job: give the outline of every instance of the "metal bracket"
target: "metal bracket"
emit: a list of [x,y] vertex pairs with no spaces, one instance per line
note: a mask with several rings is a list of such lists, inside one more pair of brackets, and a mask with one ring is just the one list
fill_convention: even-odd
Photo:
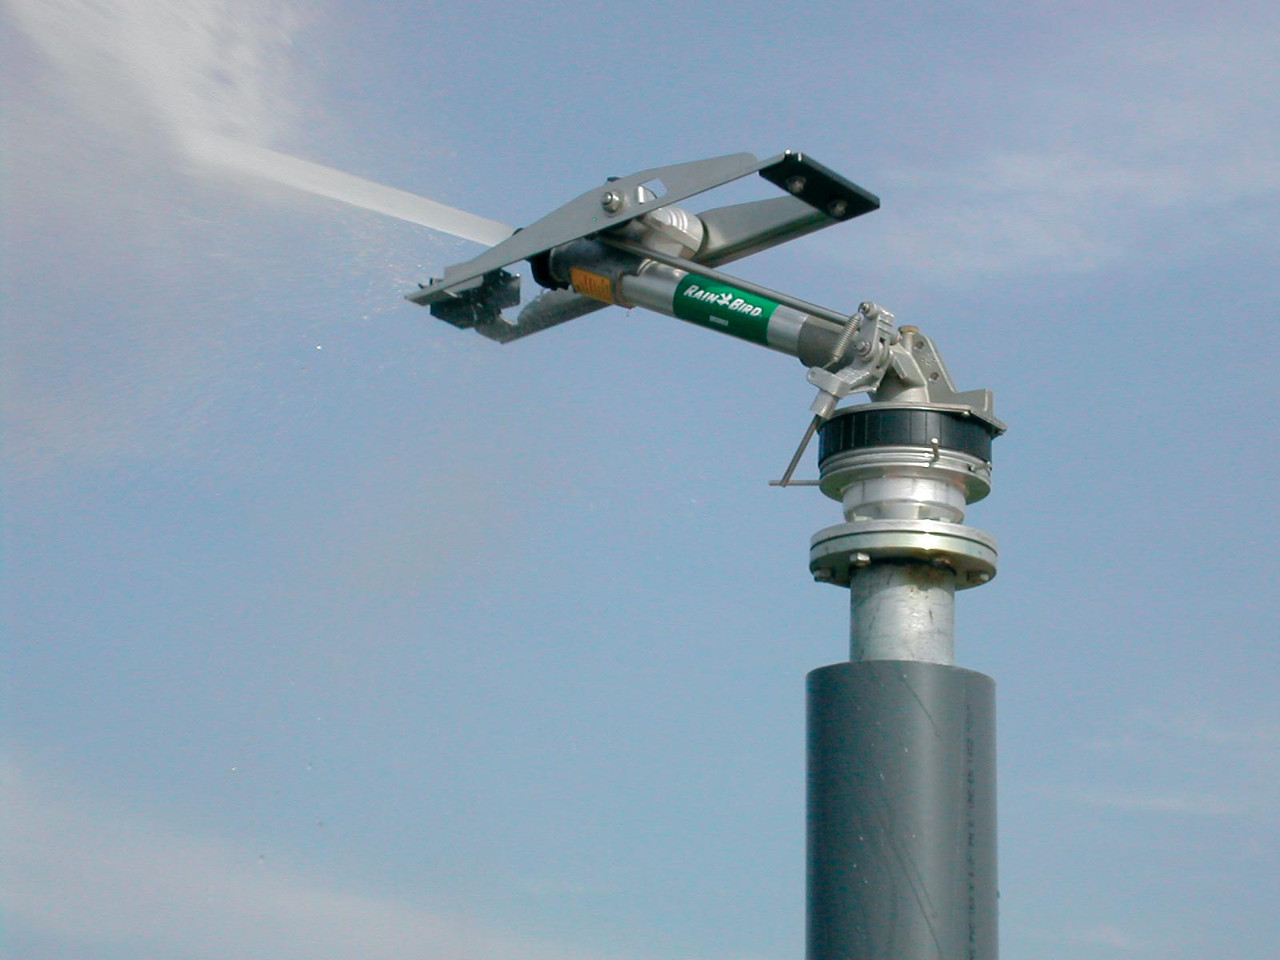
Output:
[[961,411],[992,424],[1000,432],[1004,432],[1006,426],[995,417],[992,391],[988,389],[958,391],[942,357],[932,339],[921,333],[914,325],[899,328],[897,341],[891,345],[888,369],[872,397],[875,403],[905,403],[922,404]]
[[749,152],[656,168],[612,180],[585,193],[469,261],[446,268],[445,275],[406,297],[412,302],[431,307],[432,314],[457,326],[504,325],[503,341],[514,339],[591,311],[566,297],[541,305],[536,323],[504,323],[497,314],[509,303],[513,287],[518,301],[518,277],[513,285],[502,269],[522,260],[532,260],[557,247],[603,231],[613,232],[633,219],[756,172],[792,196],[714,209],[706,213],[706,235],[692,262],[716,266],[878,208],[880,199],[798,152],[788,151],[762,162]]
[[[447,268],[443,279],[433,281],[421,291],[407,296],[412,302],[427,305],[473,290],[484,275],[572,241],[624,223],[653,209],[668,205],[758,171],[772,161],[762,162],[749,152],[652,169],[609,181],[584,193],[470,261]],[[655,196],[631,204],[613,203],[611,198],[637,193],[640,187],[647,187]]]

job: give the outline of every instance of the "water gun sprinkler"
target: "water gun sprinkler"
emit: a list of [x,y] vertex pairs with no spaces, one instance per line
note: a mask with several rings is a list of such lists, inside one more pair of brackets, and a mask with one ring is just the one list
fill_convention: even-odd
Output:
[[[914,326],[895,327],[892,313],[869,301],[849,315],[721,273],[722,265],[879,208],[878,198],[796,151],[763,160],[745,153],[654,169],[606,181],[407,296],[444,321],[505,344],[610,305],[645,308],[799,358],[817,392],[803,438],[776,486],[788,486],[810,438],[819,433],[819,487],[843,506],[844,522],[818,531],[811,540],[809,566],[814,579],[850,589],[850,660],[816,669],[809,674],[808,821],[808,960],[937,960],[956,957],[992,960],[997,956],[994,686],[989,677],[954,665],[955,591],[986,584],[996,573],[996,545],[988,535],[964,524],[966,506],[990,493],[992,440],[1006,429],[994,415],[991,390],[957,391],[935,344]],[[692,213],[678,203],[756,172],[785,195]],[[520,278],[505,268],[525,260],[543,291],[510,320],[502,311],[520,304]],[[839,406],[854,393],[869,393],[870,402]]]
[[[880,208],[879,198],[799,152],[788,151],[765,161],[744,153],[657,168],[604,182],[468,261],[450,267],[406,298],[431,310],[432,316],[504,344],[611,305],[648,309],[799,358],[818,394],[812,405],[813,420],[778,485],[787,486],[810,438],[847,395],[866,391],[877,404],[925,404],[975,419],[994,437],[1005,428],[994,416],[990,390],[958,392],[934,343],[913,327],[893,328],[893,314],[868,301],[850,316],[720,272],[719,266]],[[756,172],[786,195],[692,213],[678,203]],[[510,320],[502,311],[520,304],[520,278],[505,268],[526,260],[537,283],[546,289]]]

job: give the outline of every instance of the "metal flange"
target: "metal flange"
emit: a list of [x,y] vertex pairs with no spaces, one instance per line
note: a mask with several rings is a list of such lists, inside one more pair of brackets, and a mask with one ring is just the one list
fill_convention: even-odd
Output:
[[860,521],[828,527],[816,533],[811,540],[810,569],[816,580],[848,587],[852,571],[876,562],[891,561],[919,561],[950,568],[956,572],[956,590],[983,585],[996,575],[997,551],[995,540],[981,531],[961,524],[930,520],[889,519]]

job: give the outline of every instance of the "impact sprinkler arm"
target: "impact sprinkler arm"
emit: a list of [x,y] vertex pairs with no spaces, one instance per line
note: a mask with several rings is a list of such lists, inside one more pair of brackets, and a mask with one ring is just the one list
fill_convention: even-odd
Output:
[[[811,438],[848,395],[871,392],[877,402],[948,403],[1003,430],[992,414],[989,390],[957,394],[932,343],[920,336],[905,347],[891,313],[865,301],[853,317],[720,272],[716,266],[878,207],[879,199],[802,155],[790,151],[765,162],[745,153],[611,178],[467,263],[455,265],[408,299],[429,307],[435,316],[505,343],[609,305],[645,308],[795,356],[808,368],[807,380],[818,389],[809,426],[777,486],[788,486]],[[673,203],[754,172],[784,189],[790,196],[692,213]],[[548,289],[509,321],[501,311],[520,302],[519,278],[504,269],[518,259],[528,259],[536,282]]]
[[[549,268],[553,256],[573,248],[580,241],[593,242],[604,237],[621,241],[642,240],[652,251],[676,253],[708,270],[787,241],[878,209],[880,199],[801,153],[790,151],[762,161],[747,152],[653,169],[620,178],[611,178],[599,187],[589,190],[469,261],[447,267],[442,278],[433,279],[406,298],[431,309],[433,316],[503,343],[523,337],[615,302],[553,275]],[[754,173],[785,192],[786,196],[716,208],[692,215],[673,204]],[[536,281],[552,290],[531,303],[514,321],[502,316],[502,310],[520,303],[519,278],[505,269],[520,260],[531,263]],[[687,227],[692,244],[668,242]]]

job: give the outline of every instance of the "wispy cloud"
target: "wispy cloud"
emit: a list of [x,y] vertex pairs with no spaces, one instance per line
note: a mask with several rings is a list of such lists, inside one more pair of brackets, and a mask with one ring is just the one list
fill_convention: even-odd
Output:
[[1131,812],[1154,814],[1170,814],[1203,817],[1234,817],[1256,815],[1267,811],[1267,802],[1261,797],[1206,793],[1162,793],[1127,787],[1098,787],[1073,789],[1056,792],[1059,797],[1089,806]]
[[1259,226],[1229,209],[1232,204],[1275,197],[1280,190],[1280,122],[1274,110],[1274,91],[1280,84],[1280,63],[1274,55],[1274,32],[1237,20],[1206,29],[1192,23],[1148,28],[1140,33],[1098,29],[1091,47],[1075,46],[1061,52],[1073,73],[1052,72],[1036,83],[1037,69],[1026,68],[1018,86],[1001,92],[1007,99],[989,120],[977,148],[929,166],[886,171],[877,179],[901,208],[878,255],[887,264],[906,264],[944,279],[1023,272],[1073,273],[1096,269],[1147,250],[1197,246]]
[[[1082,744],[1087,755],[1105,759],[1110,783],[1093,783],[1087,786],[1061,785],[1043,791],[1058,799],[1091,807],[1146,814],[1218,818],[1243,818],[1258,823],[1280,822],[1280,722],[1265,717],[1236,720],[1199,712],[1172,716],[1134,715],[1118,731]],[[1115,777],[1113,759],[1128,773],[1121,779]],[[1189,782],[1211,785],[1213,789],[1184,789]]]
[[1131,755],[1180,753],[1190,749],[1213,748],[1214,757],[1272,768],[1280,776],[1280,721],[1265,716],[1233,720],[1204,710],[1171,715],[1138,713],[1130,717],[1122,728],[1106,736],[1092,739],[1087,744],[1090,750]]
[[1261,718],[1242,723],[1230,723],[1206,713],[1194,713],[1175,718],[1169,722],[1169,730],[1172,735],[1227,751],[1243,761],[1255,764],[1269,766],[1280,780],[1280,721]]
[[192,958],[270,957],[274,960],[408,960],[587,960],[588,954],[531,939],[385,894],[356,889],[339,881],[280,866],[235,843],[186,833],[125,810],[104,798],[81,795],[72,801],[68,787],[35,779],[12,763],[0,765],[5,797],[4,842],[7,880],[0,897],[14,927],[53,941],[108,945]]
[[1141,955],[1158,953],[1166,949],[1166,945],[1149,935],[1119,925],[1102,923],[1089,926],[1055,938],[1055,942],[1059,942],[1112,950]]

